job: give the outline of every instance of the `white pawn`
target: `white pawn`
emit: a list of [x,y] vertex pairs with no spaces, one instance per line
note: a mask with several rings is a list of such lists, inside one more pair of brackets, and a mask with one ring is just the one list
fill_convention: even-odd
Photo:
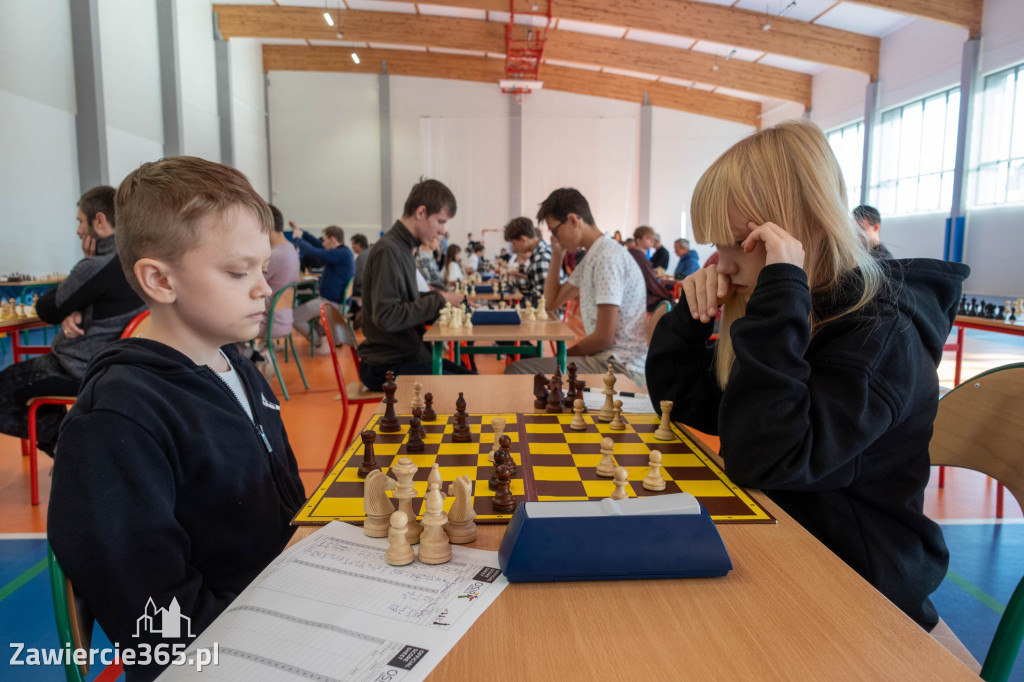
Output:
[[582,416],[584,409],[583,400],[577,398],[574,402],[573,409],[574,413],[575,413],[573,418],[568,427],[573,430],[582,431],[586,430],[586,423]]
[[650,454],[649,463],[650,469],[642,483],[644,489],[655,491],[662,491],[666,489],[666,484],[661,474],[662,458],[661,452],[657,450],[652,450]]
[[418,408],[422,409],[425,405],[422,395],[423,395],[423,387],[422,383],[417,381],[413,384],[414,394],[410,407],[411,410]]
[[600,446],[600,450],[602,457],[596,468],[596,472],[598,476],[607,477],[613,477],[616,464],[613,456],[614,452],[614,442],[608,437],[602,439]]
[[625,429],[625,424],[621,418],[622,408],[623,404],[621,400],[615,400],[613,404],[613,416],[612,420],[609,424],[609,429],[613,430],[624,431]]
[[550,318],[546,309],[546,304],[540,304],[538,312],[535,319],[542,320],[549,320]]
[[611,497],[612,499],[617,500],[628,499],[628,495],[626,491],[626,487],[628,483],[628,470],[624,467],[619,466],[614,468],[614,479],[615,489]]
[[390,517],[390,527],[388,533],[389,545],[384,556],[388,564],[396,566],[402,566],[411,563],[415,557],[413,549],[407,538],[408,528],[408,517],[403,511],[394,511]]

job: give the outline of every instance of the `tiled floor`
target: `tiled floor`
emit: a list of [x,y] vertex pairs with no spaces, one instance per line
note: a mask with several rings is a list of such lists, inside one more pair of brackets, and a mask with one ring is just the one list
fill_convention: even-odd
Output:
[[[945,525],[953,557],[951,575],[936,594],[935,601],[943,617],[980,659],[984,654],[1000,610],[1024,570],[1024,516],[1014,499],[1007,495],[1005,519],[1001,524],[994,521],[995,487],[987,478],[968,472],[948,469],[946,489],[938,489],[934,475],[926,495],[926,512]],[[40,454],[40,506],[29,505],[28,459],[21,456],[19,441],[0,435],[0,640],[38,642],[33,646],[52,646],[55,635],[45,567],[45,546],[43,542],[52,460]],[[282,365],[292,399],[282,405],[282,413],[307,491],[314,489],[320,478],[338,427],[340,403],[334,399],[338,391],[328,356],[309,357],[308,347],[300,339],[301,360],[311,387],[303,389],[293,362]],[[968,331],[963,376],[967,378],[992,367],[1024,360],[1024,339]],[[7,657],[0,657],[0,679],[63,679],[52,669],[10,667]],[[505,363],[483,355],[478,360],[482,373],[499,373]],[[940,380],[946,387],[952,386],[952,353],[947,353],[940,370]],[[348,352],[342,354],[343,370],[351,381],[356,379]],[[1015,679],[1024,679],[1022,664],[1018,662]],[[9,362],[9,357],[0,357],[0,362]]]

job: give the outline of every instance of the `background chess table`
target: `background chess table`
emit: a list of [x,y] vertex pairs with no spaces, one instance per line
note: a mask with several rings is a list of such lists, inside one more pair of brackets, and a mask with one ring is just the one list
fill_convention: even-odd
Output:
[[[493,446],[492,418],[499,417],[506,419],[505,434],[510,437],[517,470],[511,482],[511,493],[520,501],[595,500],[610,497],[615,487],[612,479],[596,476],[601,440],[606,436],[615,442],[615,461],[629,472],[628,496],[633,497],[689,491],[703,504],[716,522],[774,522],[774,518],[740,487],[733,484],[697,444],[673,425],[674,441],[658,441],[653,435],[659,421],[655,414],[622,414],[625,431],[612,431],[607,424],[596,422],[596,414],[585,414],[586,431],[569,430],[573,414],[532,414],[512,413],[470,414],[471,443],[453,443],[453,415],[440,413],[433,422],[422,422],[426,432],[424,453],[406,453],[404,445],[408,438],[408,415],[400,415],[402,431],[382,434],[376,414],[365,427],[377,433],[374,449],[376,461],[386,473],[399,457],[409,457],[419,468],[414,478],[418,498],[412,501],[415,512],[420,514],[431,466],[437,462],[445,486],[462,474],[474,480],[474,504],[478,523],[507,523],[512,514],[497,514],[492,509],[493,492],[487,486],[494,466],[487,458]],[[361,523],[363,519],[363,479],[356,474],[364,453],[362,439],[356,439],[293,520],[295,525],[318,525],[337,520]],[[662,473],[667,490],[653,493],[642,487],[652,449],[662,452]],[[448,499],[445,506],[447,512],[454,500]]]

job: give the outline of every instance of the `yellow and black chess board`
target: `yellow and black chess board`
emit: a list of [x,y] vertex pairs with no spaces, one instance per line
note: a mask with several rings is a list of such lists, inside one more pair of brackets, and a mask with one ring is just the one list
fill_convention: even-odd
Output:
[[[412,501],[414,510],[419,514],[430,470],[436,462],[444,482],[443,490],[458,476],[467,475],[474,480],[474,504],[478,523],[506,523],[512,515],[495,513],[492,508],[493,491],[487,486],[494,466],[487,457],[493,446],[492,418],[499,417],[506,419],[505,434],[510,437],[517,470],[512,480],[511,492],[518,501],[596,500],[612,496],[615,486],[611,478],[598,477],[595,470],[601,458],[599,443],[606,436],[615,442],[615,462],[629,471],[628,496],[633,497],[688,492],[697,498],[716,522],[775,522],[774,518],[736,484],[685,434],[673,425],[674,441],[659,441],[653,436],[659,421],[654,414],[622,414],[627,429],[617,432],[596,420],[596,414],[583,414],[587,430],[577,431],[569,429],[573,414],[470,414],[471,443],[453,443],[453,414],[439,414],[433,422],[422,422],[426,432],[424,453],[405,453],[409,416],[399,416],[403,426],[399,433],[380,433],[378,414],[365,427],[378,433],[374,446],[375,460],[386,474],[399,457],[407,457],[419,467],[414,479],[418,498]],[[363,443],[357,437],[292,522],[297,525],[320,525],[335,520],[360,522],[364,519],[363,500],[363,479],[356,474],[363,458]],[[662,452],[662,473],[667,489],[655,493],[642,487],[652,449]],[[446,512],[454,501],[446,499]]]

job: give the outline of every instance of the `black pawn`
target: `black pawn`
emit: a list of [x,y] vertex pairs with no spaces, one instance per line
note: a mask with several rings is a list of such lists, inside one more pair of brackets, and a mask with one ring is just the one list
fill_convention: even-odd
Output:
[[424,396],[425,405],[422,412],[422,421],[436,421],[436,414],[433,408],[433,397],[432,393],[426,393]]
[[534,405],[535,409],[545,409],[548,397],[548,391],[547,387],[548,381],[546,375],[542,373],[537,373],[534,379],[534,394],[535,398]]
[[494,459],[494,465],[492,469],[492,473],[488,482],[488,486],[490,490],[497,490],[499,485],[498,478],[498,471],[499,467],[504,466],[508,468],[511,476],[513,472],[513,463],[512,458],[508,451],[503,449],[498,449],[495,454]]
[[556,373],[551,379],[548,386],[548,398],[546,408],[546,413],[562,413],[562,402],[563,398],[562,383],[562,378],[560,373],[556,368]]
[[966,314],[967,310],[967,302],[966,295],[963,295],[960,304],[958,311],[959,314]]
[[574,383],[576,390],[576,397],[582,400],[584,400],[583,413],[587,413],[584,396],[586,384],[586,380],[576,380]]
[[510,492],[510,485],[511,473],[507,466],[503,465],[499,465],[496,469],[498,487],[492,500],[493,510],[499,513],[510,513],[514,512],[517,504],[515,499]]
[[386,380],[383,385],[383,391],[385,394],[383,401],[386,407],[385,413],[379,423],[379,428],[382,433],[391,433],[400,431],[401,426],[399,421],[395,412],[395,405],[397,401],[395,394],[397,386],[394,380],[394,373],[389,370],[386,374]]
[[505,434],[499,437],[499,451],[505,451],[507,458],[507,462],[505,462],[509,467],[512,474],[516,474],[517,468],[514,459],[511,455],[511,440],[509,436]]
[[570,362],[567,366],[567,388],[566,393],[562,403],[564,407],[572,408],[577,397],[583,398],[577,395],[576,382],[578,367],[575,362]]
[[406,446],[406,452],[414,453],[423,452],[425,448],[422,432],[423,430],[420,420],[414,416],[410,419],[408,440]]
[[372,470],[379,470],[381,467],[376,463],[374,452],[374,444],[377,434],[373,431],[362,431],[361,438],[364,449],[363,461],[358,470],[358,477],[365,478]]
[[471,442],[470,428],[468,422],[468,416],[466,412],[466,402],[461,391],[456,402],[456,413],[454,419],[453,442]]

